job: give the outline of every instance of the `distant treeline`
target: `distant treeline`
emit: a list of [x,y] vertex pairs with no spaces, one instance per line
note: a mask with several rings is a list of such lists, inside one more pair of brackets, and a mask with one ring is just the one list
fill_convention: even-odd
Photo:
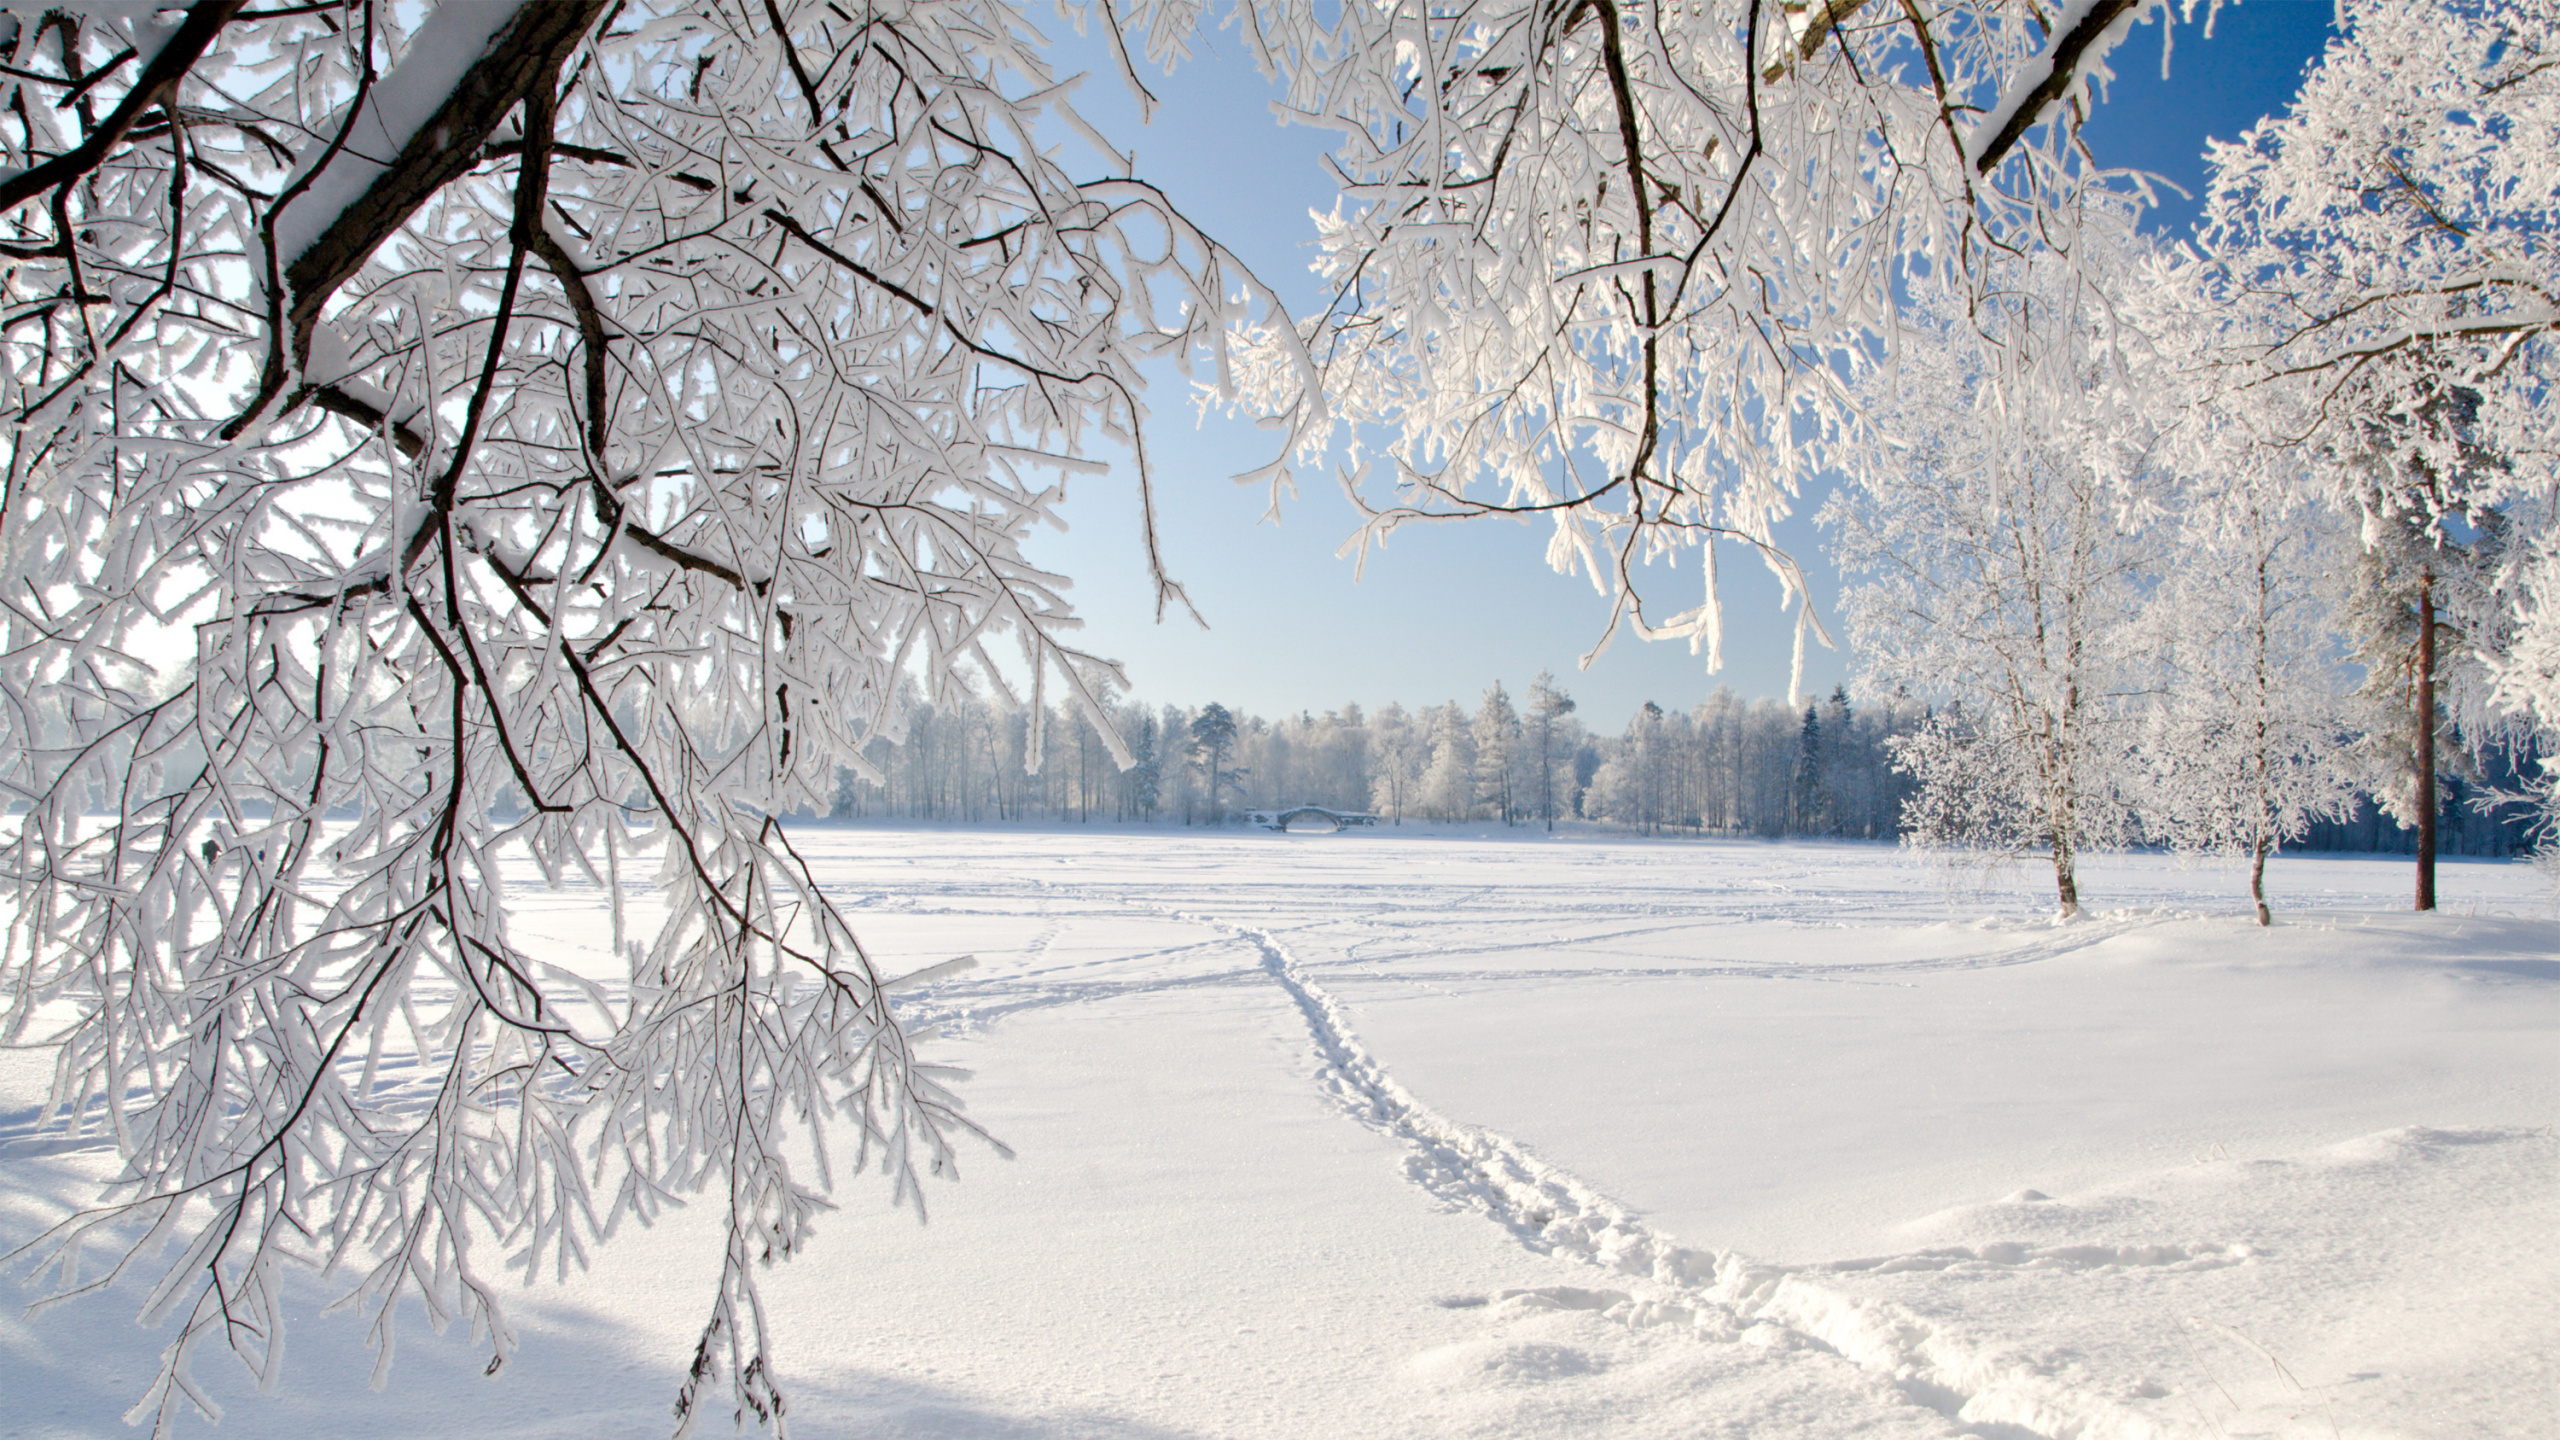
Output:
[[[1029,709],[974,694],[938,704],[912,697],[901,743],[878,740],[865,753],[882,774],[878,783],[844,771],[834,816],[959,821],[1098,821],[1195,825],[1234,823],[1247,811],[1305,804],[1376,813],[1386,820],[1547,825],[1559,820],[1599,821],[1644,834],[1897,838],[1912,781],[1894,766],[1892,741],[1915,730],[1928,712],[1915,702],[1855,705],[1843,691],[1800,707],[1721,689],[1687,712],[1645,704],[1617,734],[1595,733],[1544,676],[1519,704],[1498,684],[1471,710],[1455,701],[1411,711],[1400,704],[1263,718],[1213,704],[1195,708],[1121,701],[1106,708],[1137,763],[1124,771],[1084,716],[1061,706],[1049,716],[1043,765],[1031,774]],[[2440,826],[2446,854],[2509,855],[2533,848],[2520,808],[2485,814],[2476,797],[2521,788],[2516,757],[2493,751],[2471,780],[2455,779]],[[2412,835],[2368,803],[2346,822],[2321,822],[2295,849],[2406,852]]]

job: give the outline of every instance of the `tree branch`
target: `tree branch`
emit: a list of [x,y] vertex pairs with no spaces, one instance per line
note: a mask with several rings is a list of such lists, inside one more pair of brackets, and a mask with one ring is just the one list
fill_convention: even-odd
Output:
[[1986,177],[2074,81],[2084,55],[2118,18],[2149,0],[2098,0],[2048,53],[2049,72],[2025,96],[1974,162],[1976,171]]
[[247,0],[209,0],[191,7],[175,34],[143,70],[118,106],[77,147],[0,182],[0,211],[8,210],[51,188],[69,183],[92,171],[127,134],[143,113],[175,93],[175,86],[204,55],[228,21],[244,7]]

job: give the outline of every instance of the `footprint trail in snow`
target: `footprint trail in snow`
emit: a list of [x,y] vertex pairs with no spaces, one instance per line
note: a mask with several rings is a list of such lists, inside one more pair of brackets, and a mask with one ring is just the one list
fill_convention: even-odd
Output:
[[[2325,1435],[2338,1386],[2369,1415],[2425,1416],[2441,1379],[2378,1375],[2362,1351],[2385,1348],[2347,1326],[2320,1382],[2298,1336],[2265,1349],[2266,1321],[2360,1264],[2374,1297],[2394,1296],[2388,1249],[2356,1230],[2403,1179],[2491,1194],[2549,1146],[2530,1126],[2491,1130],[2472,1161],[2414,1131],[2392,1170],[2322,1157],[2318,1145],[2445,1113],[2391,1105],[2285,1124],[2274,1150],[2217,1127],[2159,1160],[2111,1134],[2105,1172],[2141,1186],[2128,1195],[2034,1174],[1914,1205],[1824,1189],[1841,1141],[1786,1183],[1829,1215],[1868,1216],[1869,1239],[1800,1242],[1823,1262],[1782,1265],[1684,1244],[1551,1155],[1559,1145],[1638,1193],[1680,1205],[1727,1190],[1720,1157],[1798,1165],[1793,1134],[1755,1151],[1738,1125],[1715,1136],[1618,1119],[1619,1098],[1582,1063],[1628,1071],[1610,1045],[1659,1045],[1677,1033],[1645,1011],[1666,1004],[1711,1021],[1710,1086],[1775,1074],[1836,1097],[1820,1123],[1864,1125],[1963,1068],[1914,1046],[1942,1018],[1977,1052],[2040,1057],[2004,1069],[2031,1086],[2086,1066],[2088,1042],[2173,1022],[2189,1038],[2128,1053],[2257,1055],[2307,996],[2351,1001],[2395,1038],[2413,1013],[2377,983],[2253,979],[2288,964],[2335,978],[2341,956],[2410,953],[2434,969],[2423,983],[2527,984],[2547,947],[2539,896],[2400,937],[2384,915],[2306,916],[2272,934],[2208,938],[2211,877],[2151,868],[2149,906],[2057,928],[2024,913],[1954,916],[1879,858],[1809,854],[1793,889],[1711,883],[1761,853],[1702,851],[1648,874],[1661,850],[1564,853],[1606,872],[1566,876],[1538,846],[1298,847],[1283,843],[1175,865],[1098,871],[1031,891],[985,867],[937,895],[933,915],[1038,915],[1022,964],[934,986],[908,1012],[963,1032],[1006,1016],[1186,995],[1211,1007],[1276,993],[1312,1052],[1303,1073],[1341,1113],[1399,1148],[1403,1178],[1442,1209],[1484,1217],[1525,1251],[1585,1268],[1587,1280],[1506,1287],[1490,1276],[1435,1296],[1450,1311],[1482,1316],[1482,1341],[1414,1355],[1407,1372],[1468,1403],[1565,1404],[1635,1356],[1748,1354],[1850,1407],[1898,1399],[1926,1432],[2028,1440],[2147,1440],[2251,1433]],[[1844,1018],[1889,1015],[1878,1054],[1902,1065],[1870,1111],[1841,1107],[1839,1085],[1762,1024],[1800,1013],[1814,1045],[1834,1044]],[[2191,1113],[2163,1071],[2116,1063],[2080,1092],[2104,1104],[2137,1092],[2150,1113]],[[1907,1157],[1996,1176],[2010,1153],[1978,1144],[1950,1158],[1905,1134],[1884,1136],[1883,1164]],[[1423,1102],[1381,1053],[1413,1061],[1443,1093],[1501,1117],[1491,1127],[1461,1123]],[[1777,1113],[1767,1083],[1739,1098],[1703,1091],[1698,1118]],[[1522,1104],[1521,1063],[1557,1080],[1559,1105]],[[1388,1044],[1372,1051],[1338,992],[1349,986]],[[1950,1006],[1988,1000],[2021,1018],[1990,1029]],[[2291,872],[2326,882],[2356,879],[2359,866],[2310,863]],[[1956,1115],[2016,1111],[2020,1089],[1978,1090],[1990,1107]],[[1536,884],[1486,885],[1484,873],[1516,862]],[[1704,1157],[1651,1166],[1632,1142]],[[2250,1106],[2301,1104],[2253,1085],[2236,1092]],[[2304,1013],[2300,1023],[2330,1034],[2339,1017]],[[1704,1370],[1730,1379],[1748,1367],[1707,1359]],[[1899,1435],[1911,1422],[1856,1409]],[[2380,1423],[2373,1435],[2429,1433]]]
[[1288,994],[1306,1023],[1318,1060],[1318,1081],[1350,1118],[1407,1146],[1407,1178],[1445,1204],[1483,1214],[1532,1250],[1584,1262],[1629,1288],[1546,1287],[1506,1291],[1481,1301],[1508,1311],[1579,1310],[1634,1328],[1677,1327],[1710,1341],[1826,1351],[1845,1357],[1955,1422],[2014,1440],[2058,1440],[2153,1431],[2146,1420],[2056,1381],[2042,1366],[2025,1365],[1894,1305],[1842,1295],[1809,1278],[1821,1268],[1944,1268],[1956,1264],[2230,1264],[2246,1258],[2246,1247],[2198,1254],[2167,1246],[2140,1255],[2095,1247],[1945,1251],[1820,1268],[1768,1265],[1728,1252],[1699,1250],[1657,1234],[1608,1198],[1504,1136],[1448,1120],[1410,1094],[1359,1042],[1347,1012],[1268,931],[1186,914],[1256,947],[1266,973]]

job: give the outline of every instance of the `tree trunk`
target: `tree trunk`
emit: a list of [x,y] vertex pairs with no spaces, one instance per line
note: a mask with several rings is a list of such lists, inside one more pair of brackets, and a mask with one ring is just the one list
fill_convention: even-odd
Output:
[[2067,841],[2058,836],[2054,840],[2052,853],[2056,879],[2058,900],[2061,918],[2068,920],[2076,917],[2080,909],[2076,884],[2075,857]]
[[2270,845],[2263,833],[2256,841],[2253,848],[2251,876],[2251,890],[2258,924],[2262,927],[2271,926],[2271,913],[2265,897],[2263,878]]
[[2417,771],[2416,911],[2432,911],[2436,906],[2437,808],[2435,629],[2431,573],[2422,573],[2419,600],[2419,626],[2415,720],[2415,742]]

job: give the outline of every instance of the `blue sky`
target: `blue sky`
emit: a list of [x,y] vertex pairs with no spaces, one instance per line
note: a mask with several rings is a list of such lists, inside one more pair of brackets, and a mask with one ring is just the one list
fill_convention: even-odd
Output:
[[[1586,580],[1557,575],[1544,565],[1545,527],[1501,522],[1409,529],[1370,557],[1363,580],[1337,551],[1357,519],[1328,477],[1311,476],[1276,525],[1263,520],[1268,494],[1228,479],[1270,458],[1268,434],[1220,416],[1198,424],[1175,384],[1153,390],[1150,436],[1168,564],[1210,624],[1205,631],[1184,615],[1156,624],[1139,551],[1135,490],[1124,475],[1077,481],[1064,508],[1070,531],[1038,541],[1034,558],[1078,579],[1072,598],[1087,624],[1082,647],[1127,663],[1138,695],[1192,705],[1214,700],[1265,716],[1398,701],[1414,706],[1475,698],[1497,678],[1518,695],[1540,669],[1554,671],[1593,728],[1615,732],[1644,700],[1686,709],[1723,683],[1748,696],[1786,693],[1793,632],[1772,579],[1740,553],[1726,556],[1727,664],[1715,675],[1683,644],[1646,644],[1623,637],[1587,671],[1575,667],[1605,626],[1607,605]],[[1078,94],[1085,114],[1136,156],[1138,170],[1298,306],[1321,302],[1307,269],[1308,209],[1331,206],[1334,194],[1320,165],[1327,134],[1274,123],[1270,92],[1224,33],[1207,54],[1150,86],[1165,103],[1144,126],[1113,75],[1099,68]],[[2117,79],[2084,133],[2102,162],[2154,172],[2201,197],[2205,139],[2229,139],[2287,102],[2330,31],[2331,0],[2249,0],[2224,6],[2207,40],[2202,19],[2177,26],[2169,79],[2160,78],[2160,28],[2144,26],[2113,56]],[[1813,574],[1819,613],[1830,619],[1837,587],[1811,518],[1822,498],[1809,495],[1779,535]],[[1844,649],[1809,653],[1806,687],[1820,693],[1848,676],[1853,659]],[[2164,189],[2153,227],[2175,235],[2191,228],[2198,204]]]

